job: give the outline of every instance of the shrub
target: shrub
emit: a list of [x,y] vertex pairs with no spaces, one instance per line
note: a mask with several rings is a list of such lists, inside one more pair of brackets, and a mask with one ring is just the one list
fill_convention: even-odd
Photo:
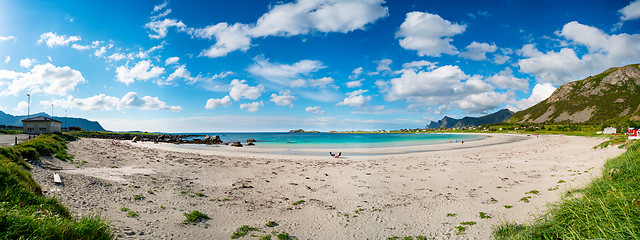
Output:
[[209,217],[207,215],[196,210],[195,210],[190,213],[184,213],[184,215],[186,218],[185,222],[184,220],[183,223],[184,224],[195,223],[204,219],[209,219]]

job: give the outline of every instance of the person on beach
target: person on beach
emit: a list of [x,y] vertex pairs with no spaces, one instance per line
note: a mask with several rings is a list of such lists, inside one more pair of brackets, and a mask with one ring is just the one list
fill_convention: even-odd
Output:
[[341,152],[337,153],[339,154],[334,154],[331,152],[330,151],[330,156],[332,156],[336,158],[339,158],[341,156]]

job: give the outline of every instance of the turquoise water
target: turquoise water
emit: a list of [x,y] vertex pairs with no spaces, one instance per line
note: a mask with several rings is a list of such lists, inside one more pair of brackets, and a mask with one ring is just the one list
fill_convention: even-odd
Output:
[[317,148],[321,149],[328,148],[373,148],[403,146],[412,146],[453,142],[458,141],[470,141],[485,138],[482,136],[473,135],[451,134],[415,133],[391,134],[370,134],[348,133],[262,133],[191,133],[189,134],[206,135],[213,136],[218,135],[224,142],[244,142],[250,138],[257,140],[255,147],[280,148]]

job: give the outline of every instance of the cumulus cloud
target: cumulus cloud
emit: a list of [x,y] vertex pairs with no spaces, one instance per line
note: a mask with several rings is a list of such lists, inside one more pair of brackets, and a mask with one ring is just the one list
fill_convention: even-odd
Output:
[[456,90],[462,87],[461,81],[469,77],[457,66],[446,65],[430,71],[405,71],[400,77],[389,80],[389,88],[385,98],[388,100],[393,101],[405,98],[436,96],[446,96],[454,94]]
[[349,79],[354,80],[358,78],[363,72],[363,68],[361,67],[359,67],[353,70],[351,76],[350,74]]
[[163,3],[156,5],[155,5],[152,13],[158,12],[159,11],[163,9],[167,6],[167,2],[165,0]]
[[150,61],[146,60],[143,60],[137,63],[136,63],[134,67],[130,68],[130,69],[125,66],[121,66],[116,69],[117,76],[118,77],[115,79],[128,85],[136,80],[146,80],[157,77],[164,73],[164,68],[152,65]]
[[565,24],[562,30],[557,32],[558,36],[563,37],[576,47],[586,47],[589,52],[579,56],[571,46],[565,47],[557,51],[551,51],[544,53],[537,50],[535,46],[530,44],[525,45],[518,53],[526,58],[519,60],[520,71],[534,75],[539,83],[551,83],[555,85],[559,85],[570,81],[577,80],[600,72],[613,66],[621,66],[637,62],[640,57],[640,34],[625,34],[609,35],[597,28],[581,24],[575,21]]
[[356,80],[354,81],[350,81],[346,83],[346,86],[349,88],[354,88],[361,87],[362,85],[362,80]]
[[13,40],[15,41],[15,37],[13,36],[0,36],[0,42],[4,41]]
[[290,90],[279,91],[279,95],[275,93],[271,95],[271,101],[280,106],[289,106],[291,109],[293,106],[293,101],[297,100],[297,97],[293,96],[291,96]]
[[183,31],[186,29],[186,25],[180,21],[178,21],[174,19],[165,19],[161,21],[153,21],[146,24],[145,23],[145,28],[146,28],[150,29],[152,33],[149,33],[149,37],[154,39],[158,39],[165,38],[167,34],[169,28],[174,27],[178,29],[179,31]]
[[242,104],[240,105],[240,109],[246,109],[247,112],[257,112],[261,106],[262,107],[264,105],[262,101],[258,102],[255,102]]
[[481,43],[479,43],[474,41],[466,47],[465,48],[465,52],[460,53],[459,56],[464,58],[473,60],[478,61],[487,59],[486,54],[491,52],[495,52],[497,50],[497,46],[495,44]]
[[455,106],[470,113],[486,113],[513,99],[513,92],[501,93],[489,91],[475,94],[468,95],[461,99],[454,102]]
[[495,86],[501,89],[511,89],[526,90],[529,86],[528,79],[523,79],[514,77],[512,69],[507,66],[504,70],[499,72],[499,73],[487,78],[487,81],[491,83]]
[[335,88],[335,85],[333,84],[335,81],[333,78],[329,77],[322,77],[324,78],[316,79],[310,79],[308,82],[310,86],[315,87],[322,87],[331,86]]
[[262,57],[258,57],[254,59],[254,63],[249,67],[248,71],[252,74],[267,80],[281,86],[297,87],[306,86],[306,81],[302,80],[302,83],[300,80],[306,77],[310,74],[326,67],[322,62],[314,60],[302,60],[290,65],[289,64],[271,63],[269,60]]
[[77,50],[85,50],[99,47],[100,41],[95,41],[90,45],[82,45],[74,43],[71,47]]
[[58,35],[55,33],[51,32],[47,32],[40,35],[40,39],[36,43],[41,43],[45,42],[48,47],[61,46],[65,46],[72,42],[80,41],[82,39],[78,36],[70,36],[68,37],[64,35]]
[[358,90],[351,92],[347,93],[347,96],[343,101],[336,104],[337,106],[341,106],[343,105],[345,106],[358,107],[362,108],[368,105],[368,103],[372,100],[371,96],[364,96],[363,94],[369,91],[367,90]]
[[16,107],[16,108],[12,109],[15,111],[22,112],[28,108],[28,103],[25,101],[20,101]]
[[231,105],[233,105],[229,96],[226,96],[220,99],[214,99],[212,98],[207,100],[205,107],[205,109],[212,109],[220,107],[227,107]]
[[[5,70],[0,70],[0,86],[4,85],[8,86],[0,92],[0,95],[16,95],[23,91],[27,91],[33,93],[43,92],[47,94],[58,95],[64,95],[71,91],[73,91],[78,84],[86,82],[81,73],[67,66],[63,67],[57,67],[47,62],[46,64],[36,65],[31,68],[29,72],[24,73]],[[6,79],[9,81],[4,81],[1,79]]]
[[168,84],[172,82],[176,79],[181,78],[186,80],[187,81],[191,81],[192,77],[191,78],[191,73],[186,69],[186,65],[182,64],[184,65],[180,65],[173,73],[171,73],[164,84]]
[[69,96],[65,99],[60,99],[49,101],[40,101],[40,104],[44,106],[49,106],[52,104],[57,107],[70,108],[77,108],[84,111],[93,110],[112,110],[116,109],[118,110],[130,108],[136,108],[144,110],[157,110],[178,112],[183,109],[179,106],[167,106],[166,103],[160,100],[156,97],[146,96],[140,98],[136,92],[130,92],[121,98],[101,94],[82,99],[74,98],[73,96]]
[[115,53],[111,55],[107,58],[111,61],[118,61],[124,59],[126,56],[123,54],[119,53]]
[[432,69],[436,67],[435,63],[430,62],[425,60],[418,60],[420,61],[415,61],[407,63],[405,63],[402,65],[403,69],[414,69],[419,70],[425,67],[428,69]]
[[237,50],[246,51],[250,48],[252,39],[248,34],[250,27],[247,25],[238,23],[230,25],[225,22],[223,22],[200,29],[195,29],[191,31],[192,36],[207,39],[215,38],[216,43],[209,48],[201,52],[199,56],[206,56],[212,58],[225,56],[229,53]]
[[6,56],[5,60],[4,61],[5,64],[10,63],[8,62],[12,59],[11,58],[10,56]]
[[410,50],[416,50],[419,56],[429,56],[438,57],[442,54],[447,54],[451,55],[459,53],[454,46],[449,43],[453,40],[451,37],[464,32],[467,25],[460,25],[444,19],[438,15],[432,14],[425,12],[418,12],[414,11],[406,14],[405,20],[401,25],[399,29],[396,33],[396,38],[398,38],[401,47]]
[[[218,23],[204,28],[194,29],[189,29],[188,32],[195,37],[210,39],[215,38],[216,43],[199,55],[214,58],[224,56],[231,52],[239,50],[246,51],[251,47],[251,42],[253,38],[272,36],[283,36],[287,37],[308,34],[314,32],[338,32],[345,33],[365,28],[369,24],[388,15],[388,8],[382,5],[384,0],[367,0],[363,1],[349,0],[344,1],[326,0],[301,0],[292,2],[279,4],[272,7],[270,11],[261,16],[255,24],[244,24],[238,23],[232,24],[225,22]],[[164,27],[165,33],[156,35],[161,36],[167,35]]]
[[171,58],[167,58],[165,61],[165,65],[168,65],[177,64],[179,60],[179,57],[169,57]]
[[25,68],[29,68],[33,65],[37,63],[38,63],[38,61],[34,59],[26,58],[20,60],[20,66],[24,67]]
[[322,115],[325,114],[325,111],[320,110],[320,106],[316,106],[312,107],[309,107],[305,108],[306,113],[307,112],[310,112],[314,114]]
[[515,102],[515,106],[509,106],[510,109],[516,111],[526,109],[546,99],[551,96],[551,95],[556,89],[552,84],[548,83],[538,84],[535,85],[529,98],[523,99]]
[[264,87],[261,85],[255,86],[257,87],[252,87],[246,84],[246,80],[242,80],[234,79],[230,84],[231,89],[229,95],[232,99],[236,101],[242,98],[253,100],[261,96],[263,91],[264,91]]
[[620,19],[621,21],[625,21],[632,20],[640,18],[640,0],[635,0],[637,1],[632,2],[628,5],[618,11],[620,15]]
[[382,73],[391,72],[390,63],[391,65],[393,61],[390,59],[383,59],[381,60],[375,61],[373,62],[377,64],[376,71],[377,72],[371,72],[367,74],[369,75],[377,75]]

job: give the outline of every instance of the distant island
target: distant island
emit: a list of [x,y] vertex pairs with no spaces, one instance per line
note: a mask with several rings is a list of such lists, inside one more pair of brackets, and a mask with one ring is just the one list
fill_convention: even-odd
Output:
[[311,130],[313,131],[306,131],[302,129],[298,129],[296,130],[291,130],[287,133],[319,133],[319,131]]

